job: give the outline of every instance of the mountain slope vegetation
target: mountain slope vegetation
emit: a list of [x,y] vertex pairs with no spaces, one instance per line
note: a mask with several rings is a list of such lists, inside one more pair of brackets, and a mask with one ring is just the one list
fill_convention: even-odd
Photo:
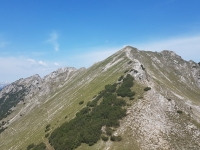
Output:
[[[33,149],[38,148],[45,148],[50,150],[57,149],[76,149],[80,150],[105,149],[113,149],[117,150],[126,149],[195,149],[199,149],[200,129],[200,66],[196,63],[192,61],[186,61],[171,51],[154,52],[146,51],[140,51],[134,47],[127,46],[103,61],[95,64],[87,69],[82,68],[78,69],[70,68],[60,69],[42,79],[37,76],[21,80],[20,83],[28,90],[24,99],[24,104],[19,102],[10,114],[1,120],[1,122],[8,122],[2,126],[5,130],[1,132],[0,141],[0,145],[3,150],[11,150],[25,149],[32,144],[34,145]],[[11,94],[14,88],[10,85],[0,91],[0,99],[6,93]],[[134,83],[130,82],[134,78]]]

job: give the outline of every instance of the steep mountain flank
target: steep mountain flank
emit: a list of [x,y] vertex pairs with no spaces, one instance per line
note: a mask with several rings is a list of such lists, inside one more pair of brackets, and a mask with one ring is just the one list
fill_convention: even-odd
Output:
[[[200,66],[196,63],[192,61],[186,61],[172,51],[165,50],[160,52],[141,51],[133,47],[127,46],[103,61],[95,64],[87,69],[80,69],[68,68],[60,69],[41,79],[38,75],[25,79],[21,79],[3,89],[0,93],[0,106],[5,105],[7,101],[14,93],[17,97],[13,99],[13,103],[9,106],[10,113],[6,114],[7,117],[3,119],[4,123],[3,127],[9,127],[1,133],[0,140],[0,147],[4,150],[12,150],[25,149],[32,143],[37,144],[43,142],[48,150],[55,149],[49,144],[48,136],[52,137],[55,130],[66,122],[70,122],[80,110],[86,108],[87,103],[92,100],[94,96],[104,89],[105,85],[117,83],[119,78],[123,75],[129,74],[136,79],[131,91],[134,91],[135,95],[129,99],[125,94],[125,98],[127,110],[126,117],[120,120],[120,126],[113,131],[113,136],[121,136],[122,140],[115,142],[111,140],[98,140],[98,142],[91,146],[82,143],[77,149],[84,150],[103,149],[108,150],[114,149],[118,150],[125,149],[141,149],[146,150],[153,149],[200,149],[199,140],[200,136]],[[19,94],[21,89],[24,89],[23,94]]]
[[[29,77],[25,79],[20,79],[5,87],[0,91],[0,120],[1,120],[8,123],[7,124],[3,126],[5,127],[10,123],[18,119],[22,116],[29,113],[32,109],[39,105],[42,101],[48,97],[50,92],[54,92],[58,87],[57,88],[58,85],[62,86],[62,82],[63,82],[71,78],[71,77],[76,70],[75,68],[61,68],[44,77],[43,79],[38,75],[37,74],[33,76]],[[7,117],[10,113],[11,115]]]

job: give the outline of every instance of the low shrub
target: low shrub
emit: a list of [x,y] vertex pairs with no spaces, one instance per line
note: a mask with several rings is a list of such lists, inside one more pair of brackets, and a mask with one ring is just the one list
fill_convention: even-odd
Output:
[[118,81],[120,81],[125,77],[123,75],[119,77]]
[[145,70],[144,66],[142,64],[141,66],[142,70]]
[[108,141],[109,138],[107,136],[103,136],[100,138],[104,141]]
[[85,101],[81,101],[80,100],[79,105],[82,105],[84,102]]
[[27,146],[27,150],[29,150],[35,147],[35,144],[31,143],[33,144],[31,144]]
[[46,127],[46,129],[50,128],[51,125],[49,123]]
[[45,138],[46,138],[50,135],[49,134],[50,133],[45,134]]
[[111,128],[107,127],[106,130],[106,134],[109,136],[111,136],[113,131]]
[[145,91],[151,90],[151,87],[145,87],[144,90]]
[[122,137],[120,136],[114,136],[114,135],[110,137],[110,140],[113,141],[121,141],[122,139]]
[[126,73],[130,70],[125,70],[124,73]]
[[132,62],[133,61],[129,61],[128,64],[131,64]]
[[183,112],[181,110],[177,110],[177,113],[182,114]]
[[31,150],[46,150],[46,145],[43,143],[41,143],[37,145]]

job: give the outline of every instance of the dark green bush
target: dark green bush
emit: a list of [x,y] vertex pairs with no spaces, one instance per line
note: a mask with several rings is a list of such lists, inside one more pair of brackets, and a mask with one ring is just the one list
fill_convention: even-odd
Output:
[[151,90],[151,87],[145,87],[144,90],[145,91]]
[[132,62],[133,61],[129,61],[128,64],[131,64]]
[[133,86],[133,82],[134,78],[130,75],[129,74],[126,76],[127,77],[123,79],[123,81],[122,85],[118,88],[117,93],[118,96],[125,97],[127,96],[130,97],[134,96],[135,94],[133,91],[132,93],[130,88]]
[[51,125],[49,123],[46,127],[46,129],[50,128]]
[[5,127],[1,127],[0,130],[0,135],[5,129],[6,131],[7,127],[3,128]]
[[122,75],[123,76],[119,76],[121,77],[117,80],[120,81],[125,77]]
[[45,133],[45,138],[49,137],[49,133],[47,133],[46,135]]
[[48,132],[50,129],[50,128],[48,128],[44,130],[46,131],[44,132]]
[[141,66],[142,70],[145,70],[144,66],[142,64]]
[[177,113],[182,114],[183,112],[181,110],[177,110]]
[[108,141],[109,138],[106,136],[101,136],[101,139],[104,141]]
[[84,102],[85,101],[81,101],[80,100],[79,105],[82,105]]
[[115,92],[117,84],[112,84],[114,85],[106,85],[105,88],[106,91],[111,93]]
[[36,145],[32,143],[33,144],[31,144],[27,146],[27,150],[29,150],[35,147]]
[[21,88],[21,90],[13,92],[3,94],[1,98],[0,99],[0,120],[2,120],[2,119],[7,117],[12,112],[11,108],[17,105],[20,101],[24,100],[25,95],[26,91],[26,88],[23,86],[17,86]]
[[109,136],[111,136],[113,132],[113,130],[111,128],[107,127],[106,128],[106,134]]
[[122,137],[120,136],[114,136],[114,135],[110,137],[110,140],[113,141],[121,141],[122,139]]
[[37,145],[32,149],[35,150],[46,150],[46,145],[43,143],[41,143]]
[[126,73],[130,70],[125,70],[124,73]]

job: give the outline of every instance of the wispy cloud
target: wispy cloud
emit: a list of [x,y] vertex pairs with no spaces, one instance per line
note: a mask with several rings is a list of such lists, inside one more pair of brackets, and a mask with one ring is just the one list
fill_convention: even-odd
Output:
[[30,65],[36,64],[36,61],[32,59],[28,59],[26,60],[32,64]]
[[[35,74],[39,74],[42,77],[48,74],[53,71],[54,71],[59,67],[54,64],[54,63],[46,61],[37,60],[29,58],[21,57],[1,57],[0,55],[0,77],[1,81],[9,81],[11,82],[17,80],[21,78],[25,78],[31,76]],[[14,77],[13,75],[14,72]]]
[[47,64],[42,61],[39,61],[38,64],[42,66],[49,66]]
[[59,45],[57,39],[58,41],[58,34],[54,31],[48,36],[50,36],[48,40],[45,42],[52,44],[54,48],[55,51],[59,51]]

